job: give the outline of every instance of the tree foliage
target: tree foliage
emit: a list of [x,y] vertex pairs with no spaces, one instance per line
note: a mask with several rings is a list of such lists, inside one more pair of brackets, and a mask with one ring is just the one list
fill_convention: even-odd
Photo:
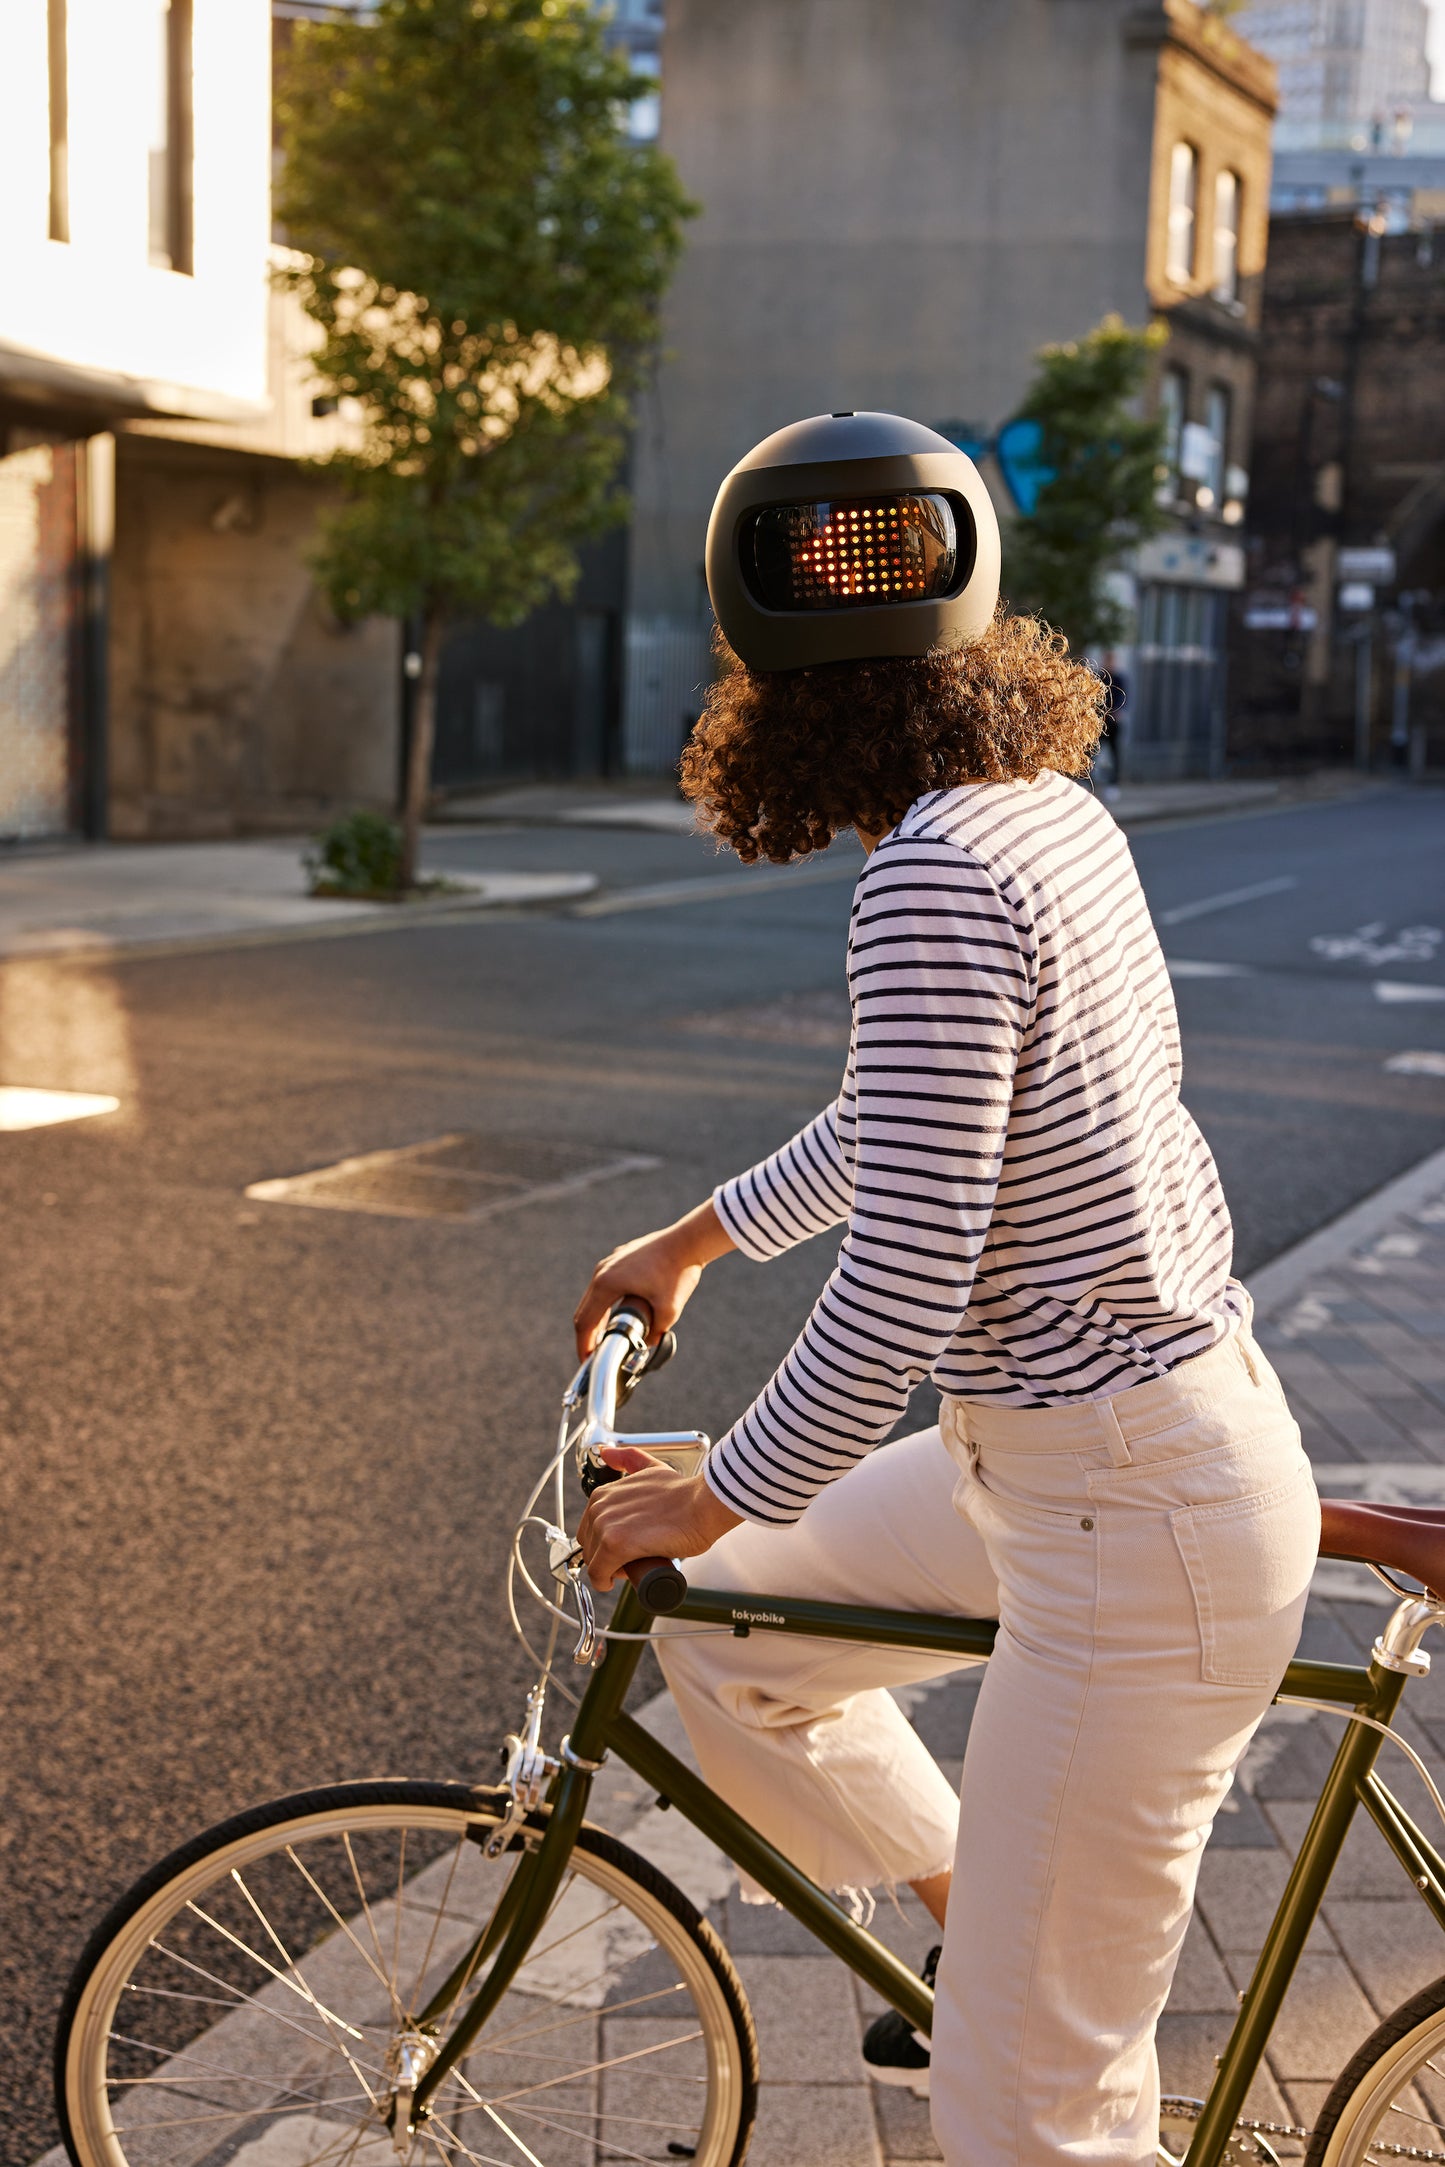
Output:
[[657,309],[677,256],[689,205],[667,159],[623,134],[627,103],[644,89],[583,0],[379,0],[362,18],[298,22],[281,70],[278,110],[284,156],[277,205],[295,256],[283,274],[318,327],[314,374],[360,420],[360,443],[326,462],[346,485],[342,505],[324,521],[315,565],[335,607],[346,618],[377,611],[424,620],[417,723],[427,763],[408,799],[408,879],[429,764],[437,656],[446,619],[462,612],[510,625],[576,580],[578,544],[623,514],[616,482],[634,392],[655,340]]
[[1168,337],[1162,324],[1134,330],[1112,315],[1081,340],[1043,348],[1020,414],[1041,426],[1040,463],[1049,473],[1031,518],[1014,522],[1006,540],[1006,573],[1014,605],[1031,609],[1063,630],[1076,650],[1120,640],[1126,629],[1125,615],[1107,590],[1105,575],[1126,551],[1164,524],[1157,496],[1163,441],[1163,421],[1141,418],[1136,408],[1155,354]]

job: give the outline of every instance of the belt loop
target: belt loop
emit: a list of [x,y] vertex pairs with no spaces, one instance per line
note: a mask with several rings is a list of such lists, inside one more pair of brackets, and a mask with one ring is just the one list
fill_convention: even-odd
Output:
[[1131,1454],[1111,1398],[1105,1398],[1093,1403],[1112,1465],[1117,1467],[1131,1465]]
[[976,1467],[979,1449],[969,1432],[967,1404],[960,1400],[948,1398],[944,1406],[944,1420],[955,1445],[966,1454],[970,1465]]
[[1263,1381],[1258,1363],[1255,1358],[1256,1350],[1248,1326],[1242,1327],[1237,1336],[1237,1345],[1240,1356],[1251,1380],[1256,1387],[1262,1387]]

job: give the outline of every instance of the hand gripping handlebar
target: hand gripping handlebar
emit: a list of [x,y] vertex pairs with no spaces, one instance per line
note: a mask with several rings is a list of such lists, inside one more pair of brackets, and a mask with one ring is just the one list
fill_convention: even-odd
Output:
[[[615,1427],[617,1408],[635,1379],[671,1356],[671,1334],[666,1335],[659,1349],[647,1348],[652,1319],[645,1303],[631,1298],[615,1306],[590,1361],[587,1378],[585,1424],[577,1446],[577,1463],[585,1490],[590,1491],[622,1475],[601,1459],[602,1447],[627,1446],[642,1449],[664,1460],[695,1466],[709,1452],[711,1440],[703,1431],[620,1434]],[[660,1557],[633,1561],[623,1569],[646,1609],[662,1615],[677,1609],[687,1595],[687,1582],[679,1562]]]

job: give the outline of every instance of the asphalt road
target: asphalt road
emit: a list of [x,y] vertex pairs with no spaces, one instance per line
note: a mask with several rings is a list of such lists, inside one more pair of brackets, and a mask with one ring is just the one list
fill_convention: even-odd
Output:
[[[839,844],[836,877],[753,877],[683,836],[544,828],[448,836],[447,864],[597,871],[605,910],[437,923],[387,933],[82,965],[29,961],[0,969],[0,1080],[115,1090],[117,1116],[0,1138],[0,1185],[12,1230],[0,1317],[3,1674],[0,1678],[0,2161],[22,2167],[53,2141],[46,2065],[55,2001],[89,1925],[128,1878],[190,1831],[244,1802],[320,1780],[382,1772],[487,1775],[528,1676],[501,1623],[500,1577],[514,1507],[547,1446],[569,1360],[568,1317],[589,1264],[614,1240],[670,1217],[790,1132],[832,1094],[841,1056],[831,1037],[855,852]],[[1188,1100],[1220,1157],[1246,1273],[1445,1141],[1445,1075],[1388,1070],[1400,1054],[1445,1054],[1445,1000],[1399,994],[1445,989],[1445,794],[1399,793],[1138,833],[1135,854],[1178,977]],[[249,1202],[248,1183],[456,1132],[479,1133],[521,1175],[544,1166],[547,1143],[659,1163],[471,1223]],[[647,1420],[724,1427],[785,1350],[831,1260],[819,1244],[761,1270],[731,1258],[710,1273],[690,1313],[679,1360],[649,1391]]]

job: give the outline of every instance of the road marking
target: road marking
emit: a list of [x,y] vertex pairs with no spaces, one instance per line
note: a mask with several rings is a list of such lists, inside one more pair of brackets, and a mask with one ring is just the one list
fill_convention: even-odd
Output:
[[1373,988],[1375,996],[1379,1001],[1390,1004],[1429,1003],[1445,1001],[1445,986],[1413,982],[1375,981]]
[[1298,884],[1294,876],[1284,876],[1175,907],[1157,915],[1156,924],[1170,926],[1292,889]]
[[[662,1162],[654,1157],[634,1154],[616,1156],[549,1178],[529,1178],[464,1164],[474,1138],[462,1133],[356,1156],[293,1176],[263,1179],[248,1185],[243,1192],[249,1200],[394,1217],[476,1222],[540,1201],[550,1201],[627,1173],[655,1170]],[[572,1156],[585,1158],[588,1154],[578,1149]]]
[[1401,961],[1431,963],[1445,936],[1445,930],[1427,925],[1407,926],[1392,936],[1382,920],[1361,927],[1348,935],[1313,936],[1310,945],[1312,950],[1331,962],[1357,961],[1373,967]]
[[1390,1057],[1384,1065],[1387,1072],[1404,1075],[1420,1075],[1445,1078],[1445,1051],[1405,1051]]
[[1249,967],[1237,964],[1191,959],[1176,959],[1166,958],[1166,967],[1172,980],[1193,979],[1214,979],[1233,978],[1252,974]]
[[696,878],[627,889],[576,905],[569,914],[574,917],[588,918],[697,902],[744,899],[775,888],[827,881],[856,881],[861,867],[854,861],[844,866],[825,864],[778,867],[762,873]]
[[92,1117],[118,1111],[120,1099],[109,1095],[8,1086],[0,1086],[0,1132],[18,1132]]

